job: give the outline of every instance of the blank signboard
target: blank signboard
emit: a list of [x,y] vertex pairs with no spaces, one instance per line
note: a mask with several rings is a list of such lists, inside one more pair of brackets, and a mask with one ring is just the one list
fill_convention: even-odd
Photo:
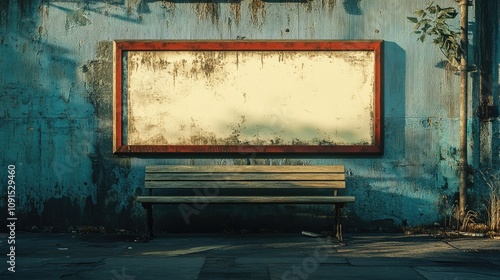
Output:
[[302,154],[333,153],[382,153],[381,128],[381,41],[347,42],[343,41],[124,41],[115,41],[114,138],[114,153],[298,153]]

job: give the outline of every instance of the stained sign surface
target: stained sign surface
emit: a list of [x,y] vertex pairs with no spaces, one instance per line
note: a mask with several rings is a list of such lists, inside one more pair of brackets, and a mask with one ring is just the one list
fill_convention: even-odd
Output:
[[164,153],[246,153],[250,152],[263,153],[380,153],[382,149],[380,137],[380,97],[380,62],[381,42],[291,41],[221,41],[202,42],[194,41],[116,41],[115,46],[115,152]]

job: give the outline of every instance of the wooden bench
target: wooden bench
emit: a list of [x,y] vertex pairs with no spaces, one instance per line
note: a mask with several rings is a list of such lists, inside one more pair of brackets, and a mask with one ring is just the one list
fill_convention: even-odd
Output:
[[[139,196],[135,199],[147,210],[148,239],[153,237],[153,217],[152,204],[187,204],[193,205],[208,204],[333,204],[335,211],[335,236],[342,243],[341,211],[345,203],[353,203],[356,199],[352,196],[337,196],[337,189],[345,189],[345,181],[344,166],[302,166],[292,165],[282,166],[260,165],[203,165],[193,166],[164,165],[160,166],[146,166],[145,183],[145,189],[149,190],[149,196]],[[292,195],[268,196],[250,194],[252,195],[219,195],[219,189],[280,189],[285,192],[291,189],[332,189],[331,195],[305,195],[306,190],[302,191],[300,196]],[[153,190],[160,189],[193,189],[192,195],[158,196],[153,195]],[[204,194],[199,190],[204,188]]]

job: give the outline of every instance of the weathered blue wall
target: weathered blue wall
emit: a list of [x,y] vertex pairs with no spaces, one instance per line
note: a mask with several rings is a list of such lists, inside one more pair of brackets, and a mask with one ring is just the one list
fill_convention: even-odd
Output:
[[[459,78],[454,72],[444,69],[440,51],[428,42],[421,45],[411,33],[413,25],[405,18],[424,5],[424,1],[377,0],[243,1],[175,1],[131,0],[86,1],[82,0],[4,0],[0,6],[0,160],[3,177],[1,183],[6,186],[8,165],[16,165],[16,190],[19,227],[25,228],[51,226],[59,230],[81,225],[102,225],[109,229],[123,228],[144,230],[144,211],[133,199],[141,191],[145,165],[152,164],[269,164],[344,164],[348,172],[348,187],[345,193],[356,196],[356,204],[348,206],[346,214],[351,220],[347,225],[352,229],[380,227],[375,221],[393,219],[387,225],[399,225],[405,219],[409,225],[431,224],[451,214],[458,186]],[[377,157],[327,156],[323,157],[241,158],[129,158],[112,156],[112,39],[235,39],[239,37],[247,39],[342,40],[373,39],[384,40],[384,104],[385,154]],[[157,219],[166,223],[168,214],[169,229],[173,231],[251,227],[289,229],[293,226],[307,228],[331,212],[329,208],[280,206],[252,207],[227,206],[223,207],[210,207],[193,217],[191,224],[186,225],[175,207],[168,207],[157,213]],[[500,164],[500,124],[498,116],[485,123],[478,117],[479,83],[477,73],[470,73],[469,161],[473,168],[498,168]],[[493,28],[497,49],[492,50],[491,87],[493,107],[498,111],[498,47],[500,43],[498,28]],[[478,42],[475,15],[471,7],[470,62],[477,63]],[[481,207],[484,189],[476,186],[470,190],[472,207]],[[6,188],[2,188],[1,210],[7,207]],[[454,1],[440,0],[441,7],[455,5]],[[498,25],[498,12],[488,11],[494,17],[493,25]]]

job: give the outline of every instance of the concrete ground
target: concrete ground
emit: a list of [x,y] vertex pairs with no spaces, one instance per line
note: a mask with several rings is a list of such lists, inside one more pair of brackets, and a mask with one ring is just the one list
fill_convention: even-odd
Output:
[[308,237],[301,234],[191,234],[187,235],[169,234],[160,235],[148,243],[141,242],[139,235],[27,233],[18,232],[15,237],[15,273],[9,270],[12,264],[7,262],[11,253],[7,234],[0,234],[0,243],[2,250],[0,279],[113,279],[117,280],[152,279],[326,279],[500,279],[500,239],[469,237],[443,239],[425,235],[406,236],[402,234],[345,234],[345,246],[340,246],[337,242],[321,237]]

